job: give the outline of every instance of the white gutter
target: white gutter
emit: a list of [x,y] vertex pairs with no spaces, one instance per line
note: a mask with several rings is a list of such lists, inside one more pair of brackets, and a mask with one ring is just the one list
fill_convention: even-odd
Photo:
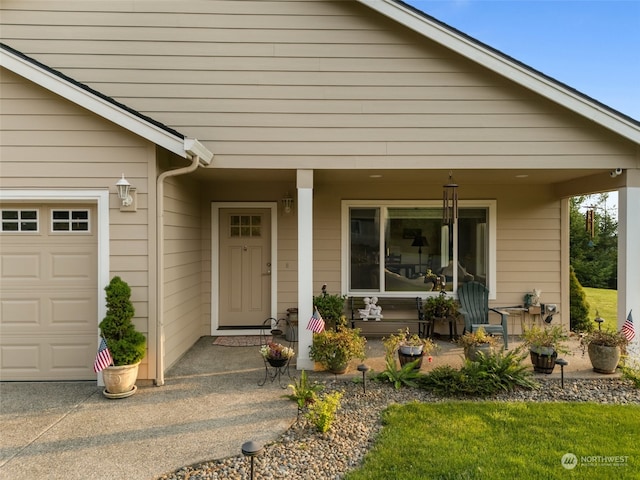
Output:
[[[193,161],[189,166],[164,172],[158,176],[156,191],[156,211],[157,215],[156,230],[156,266],[157,270],[156,299],[157,308],[156,317],[156,372],[155,385],[160,386],[165,384],[164,375],[164,200],[164,182],[166,178],[187,174],[193,172],[201,165],[205,166],[210,164],[213,154],[195,139],[185,139],[185,149]],[[194,153],[197,151],[203,154],[204,158]],[[189,141],[189,148],[186,147]]]

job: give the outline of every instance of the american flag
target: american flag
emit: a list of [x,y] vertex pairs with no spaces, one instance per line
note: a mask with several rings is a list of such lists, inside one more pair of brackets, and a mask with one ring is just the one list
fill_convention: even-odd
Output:
[[635,337],[635,333],[632,316],[631,311],[630,311],[628,316],[621,329],[622,332],[625,336],[630,343]]
[[99,348],[94,363],[94,372],[98,373],[106,368],[112,364],[113,360],[110,353],[105,340],[101,337]]
[[309,321],[307,326],[307,330],[310,330],[315,333],[321,333],[325,328],[325,323],[322,317],[317,308],[315,307],[314,312]]

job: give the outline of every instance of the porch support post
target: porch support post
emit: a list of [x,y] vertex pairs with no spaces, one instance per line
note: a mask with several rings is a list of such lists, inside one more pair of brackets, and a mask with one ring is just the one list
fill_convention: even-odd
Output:
[[618,328],[621,328],[630,311],[633,310],[633,317],[636,334],[635,342],[640,342],[640,297],[638,293],[640,289],[640,214],[640,169],[628,169],[626,173],[626,186],[619,189],[618,230],[618,299],[617,319]]
[[302,170],[297,170],[297,188],[298,240],[298,314],[299,318],[298,341],[297,369],[313,370],[315,364],[309,357],[309,349],[312,343],[312,332],[306,329],[307,323],[313,312],[313,170]]

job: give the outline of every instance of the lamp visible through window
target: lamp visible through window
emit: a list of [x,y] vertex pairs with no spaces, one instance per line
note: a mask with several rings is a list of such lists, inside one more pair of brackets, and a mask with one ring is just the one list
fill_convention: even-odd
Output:
[[422,247],[425,246],[429,246],[428,242],[425,236],[420,235],[416,235],[411,245],[413,247],[418,247],[419,261],[418,269],[418,273],[421,273],[421,261]]

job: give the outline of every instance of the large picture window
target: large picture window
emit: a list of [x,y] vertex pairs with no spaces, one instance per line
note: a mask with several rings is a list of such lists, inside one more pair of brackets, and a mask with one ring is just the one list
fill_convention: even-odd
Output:
[[378,204],[352,201],[343,203],[343,214],[345,218],[345,233],[343,240],[348,293],[415,294],[443,289],[455,293],[459,284],[474,280],[493,288],[491,281],[495,276],[495,201],[460,201],[458,222],[452,226],[444,224],[442,218],[442,207],[440,203],[408,204],[400,202],[387,202]]

